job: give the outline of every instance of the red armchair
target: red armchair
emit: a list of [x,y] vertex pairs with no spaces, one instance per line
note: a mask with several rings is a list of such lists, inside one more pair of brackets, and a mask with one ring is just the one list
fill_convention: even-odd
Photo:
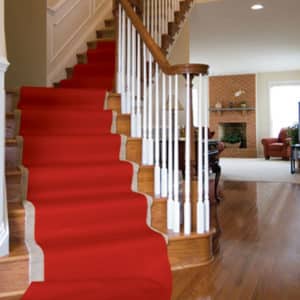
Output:
[[289,160],[291,154],[291,150],[290,145],[291,140],[288,136],[287,132],[287,128],[282,128],[280,131],[278,138],[265,138],[260,141],[262,142],[264,149],[264,155],[266,160],[270,159],[270,157],[281,157],[285,160]]

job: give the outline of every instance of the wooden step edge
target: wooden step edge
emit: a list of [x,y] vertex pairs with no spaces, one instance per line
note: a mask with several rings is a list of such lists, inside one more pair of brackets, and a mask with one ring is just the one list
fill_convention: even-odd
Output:
[[69,67],[65,68],[65,70],[67,79],[71,79],[73,77],[74,67]]
[[12,218],[25,216],[25,210],[22,204],[23,203],[17,202],[8,202],[8,214],[9,218]]
[[77,63],[80,64],[86,64],[87,62],[87,56],[86,52],[82,53],[79,53],[76,55],[77,59]]
[[115,32],[115,29],[112,25],[111,27],[106,27],[101,29],[97,29],[96,31],[97,33],[100,32]]
[[6,146],[17,146],[17,139],[15,138],[8,138],[4,140],[6,141],[5,142]]
[[151,226],[162,233],[166,235],[168,231],[167,228],[167,198],[159,198],[153,197],[152,200],[153,198],[151,209]]
[[117,117],[117,128],[116,133],[118,134],[122,134],[126,136],[130,136],[130,129],[131,125],[130,124],[131,120],[130,118],[130,114],[118,114]]
[[107,104],[106,108],[114,111],[118,114],[121,114],[121,95],[117,93],[109,93],[107,97]]
[[21,176],[22,174],[21,168],[17,167],[18,168],[11,169],[7,169],[5,173],[7,177],[17,176]]
[[190,240],[202,238],[206,238],[212,236],[216,233],[216,229],[214,228],[207,232],[200,234],[195,232],[191,232],[189,235],[185,235],[183,232],[183,228],[180,233],[176,233],[170,230],[168,230],[167,234],[170,240],[175,241],[185,240],[188,239]]
[[213,238],[214,230],[212,230],[208,233],[201,234],[193,233],[189,234],[191,235],[177,234],[177,236],[173,236],[173,233],[168,233],[168,248],[167,246],[169,260],[171,265],[171,269],[172,271],[190,268],[204,266],[209,264],[214,261],[213,247]]
[[105,27],[113,27],[113,25],[110,25],[115,23],[115,19],[113,18],[108,18],[110,19],[105,19],[104,22]]
[[18,88],[7,88],[9,89],[5,89],[5,93],[10,95],[19,96],[20,94],[20,89]]
[[[19,250],[19,247],[17,251],[16,250],[15,252],[13,247],[11,251],[10,249],[10,252],[8,256],[1,257],[0,260],[0,265],[5,263],[9,263],[16,262],[25,261],[29,260],[29,255],[26,249],[25,244],[25,240],[24,243],[24,247],[22,247],[22,251]],[[11,243],[10,244],[14,241],[13,240],[9,242]]]
[[0,300],[20,300],[23,295],[25,294],[26,290],[19,290],[21,291],[16,291],[4,293],[0,293]]
[[15,113],[13,112],[6,112],[6,117],[7,119],[11,119],[15,117]]
[[89,49],[93,49],[97,48],[97,44],[100,42],[111,42],[115,41],[115,38],[102,38],[93,40],[87,42],[87,46]]

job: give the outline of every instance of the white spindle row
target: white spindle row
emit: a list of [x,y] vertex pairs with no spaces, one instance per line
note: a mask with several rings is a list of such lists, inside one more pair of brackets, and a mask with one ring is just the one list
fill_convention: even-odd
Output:
[[180,10],[180,0],[144,0],[144,13],[146,17],[145,21],[145,25],[149,32],[152,36],[157,44],[161,46],[162,42],[161,40],[162,34],[168,34],[168,26],[169,22],[173,22],[175,18],[175,12]]
[[[154,189],[155,197],[167,198],[167,227],[175,232],[180,232],[182,224],[185,235],[192,232],[191,155],[192,96],[191,91],[193,76],[185,73],[186,83],[185,99],[179,99],[179,75],[165,74],[155,60],[120,4],[119,5],[119,34],[118,41],[120,46],[118,53],[118,90],[122,97],[122,113],[131,113],[131,136],[142,138],[142,164],[147,165],[154,165],[155,178]],[[208,84],[206,76],[199,76],[197,85],[198,109],[198,172],[197,233],[203,233],[209,231],[209,187],[208,132]],[[167,29],[167,25],[174,15],[174,11],[178,9],[179,1],[169,0],[158,1],[154,0],[146,0],[144,7],[143,21],[148,32],[159,42],[157,37],[162,35],[156,28],[161,28],[162,32]],[[184,196],[182,200],[180,189],[179,150],[179,103],[185,100],[185,137]],[[183,225],[181,218],[181,211],[183,207]]]

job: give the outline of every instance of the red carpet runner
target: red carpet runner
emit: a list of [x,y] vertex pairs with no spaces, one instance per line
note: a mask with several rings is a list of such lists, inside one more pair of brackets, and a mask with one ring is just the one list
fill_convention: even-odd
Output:
[[171,275],[167,255],[165,240],[146,225],[147,203],[146,198],[142,195],[131,191],[133,168],[131,164],[119,160],[121,137],[110,133],[112,122],[112,111],[104,111],[105,90],[111,90],[114,72],[114,43],[106,42],[98,45],[98,49],[88,51],[88,64],[75,66],[73,79],[61,81],[61,88],[22,88],[19,107],[22,111],[21,134],[24,138],[24,165],[29,168],[29,184],[28,199],[35,205],[36,211],[35,237],[38,244],[42,247],[45,257],[45,283],[32,283],[22,299],[47,300],[97,300],[169,300],[171,292]]

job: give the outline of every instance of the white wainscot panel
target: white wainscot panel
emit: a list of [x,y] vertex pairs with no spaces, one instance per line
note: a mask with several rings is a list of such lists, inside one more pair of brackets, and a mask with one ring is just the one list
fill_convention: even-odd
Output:
[[92,14],[92,10],[91,1],[83,0],[77,0],[75,3],[73,0],[73,5],[69,7],[67,11],[66,10],[62,16],[58,16],[57,20],[53,24],[53,39],[51,60],[55,59],[65,47],[88,21]]

